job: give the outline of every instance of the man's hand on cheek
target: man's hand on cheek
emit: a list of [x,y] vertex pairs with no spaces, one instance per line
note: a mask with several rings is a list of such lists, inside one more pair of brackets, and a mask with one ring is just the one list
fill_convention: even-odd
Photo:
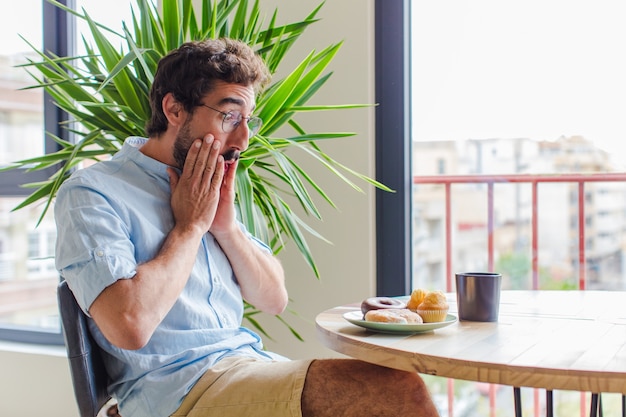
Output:
[[173,213],[177,226],[198,228],[202,233],[208,231],[214,220],[219,202],[224,173],[224,158],[219,154],[220,148],[220,143],[214,139],[212,135],[208,135],[203,140],[195,140],[189,150],[182,172],[179,177],[173,169],[168,169],[172,194],[171,203]]
[[235,182],[238,163],[238,160],[235,161],[225,166],[225,172],[221,187],[219,203],[213,224],[210,229],[211,233],[217,238],[219,234],[228,233],[235,224],[235,219],[236,217],[234,204],[236,191],[235,186]]

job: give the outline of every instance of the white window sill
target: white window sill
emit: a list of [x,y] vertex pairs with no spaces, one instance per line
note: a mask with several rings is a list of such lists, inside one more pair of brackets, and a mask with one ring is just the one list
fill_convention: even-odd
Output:
[[4,341],[0,341],[0,352],[8,352],[30,354],[46,356],[66,357],[67,355],[65,347],[56,345],[44,345]]

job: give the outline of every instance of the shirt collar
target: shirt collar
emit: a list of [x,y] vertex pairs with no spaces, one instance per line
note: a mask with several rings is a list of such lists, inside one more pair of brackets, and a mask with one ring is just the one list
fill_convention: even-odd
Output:
[[140,148],[149,140],[143,137],[131,136],[126,139],[120,152],[123,155],[128,155],[135,163],[146,171],[169,181],[169,176],[167,173],[167,169],[169,166],[140,152]]

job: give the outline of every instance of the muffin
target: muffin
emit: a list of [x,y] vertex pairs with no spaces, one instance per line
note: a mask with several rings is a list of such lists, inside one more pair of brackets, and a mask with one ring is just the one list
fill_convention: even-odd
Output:
[[424,298],[418,307],[416,311],[422,318],[425,323],[441,322],[445,320],[449,309],[449,305],[443,292],[439,291],[430,291]]
[[416,311],[419,306],[422,302],[428,293],[428,290],[422,289],[417,289],[413,290],[407,303],[406,308],[407,308],[413,311]]

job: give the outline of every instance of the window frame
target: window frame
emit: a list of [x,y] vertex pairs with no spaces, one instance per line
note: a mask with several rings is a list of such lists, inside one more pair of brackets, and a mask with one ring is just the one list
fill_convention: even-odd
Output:
[[[58,56],[68,56],[70,52],[74,50],[75,26],[74,20],[69,14],[45,0],[42,0],[43,50]],[[23,169],[16,169],[0,173],[0,196],[6,197],[27,196],[33,191],[23,187],[22,184],[46,180],[57,170],[54,166],[44,170],[27,172]],[[0,325],[0,340],[35,344],[64,345],[62,330],[53,331],[31,327],[12,325],[4,323]],[[58,144],[50,137],[55,135],[67,141],[70,133],[61,127],[59,122],[68,118],[67,114],[55,106],[49,94],[44,92],[43,108],[44,122],[44,149],[47,154],[59,150]],[[58,0],[61,4],[73,8],[75,4],[74,0]]]
[[393,189],[394,193],[376,190],[376,266],[376,291],[378,296],[399,296],[409,294],[411,289],[412,259],[412,206],[411,141],[410,52],[410,0],[375,0],[375,64],[376,126],[375,134],[376,164],[376,179]]

